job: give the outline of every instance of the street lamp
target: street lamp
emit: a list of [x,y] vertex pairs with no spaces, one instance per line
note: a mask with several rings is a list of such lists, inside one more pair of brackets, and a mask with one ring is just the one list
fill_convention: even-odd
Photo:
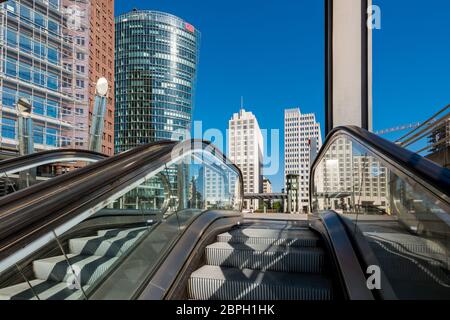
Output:
[[97,81],[96,86],[96,91],[94,104],[94,108],[92,116],[92,120],[90,132],[89,143],[89,150],[98,152],[102,152],[102,141],[104,129],[104,124],[106,109],[107,99],[107,95],[109,90],[109,86],[108,82],[106,78],[102,77]]
[[[16,107],[18,115],[18,142],[19,152],[20,156],[25,156],[34,153],[33,130],[33,125],[31,117],[32,110],[32,106],[30,102],[25,98],[20,98],[17,103]],[[30,170],[23,171],[19,173],[19,187],[20,189],[28,187],[34,183],[36,179],[36,169],[28,169]]]

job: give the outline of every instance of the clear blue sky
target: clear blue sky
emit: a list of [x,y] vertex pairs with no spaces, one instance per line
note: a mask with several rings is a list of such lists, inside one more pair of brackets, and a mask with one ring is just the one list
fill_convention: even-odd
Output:
[[[194,25],[202,32],[199,72],[194,120],[202,120],[204,129],[215,128],[225,131],[230,117],[239,110],[241,96],[245,96],[245,108],[255,113],[262,129],[280,129],[282,136],[284,108],[299,107],[304,112],[315,112],[323,128],[324,122],[324,36],[323,3],[319,0],[234,0],[219,1],[191,0],[116,0],[116,15],[129,11],[134,8],[155,10],[173,13]],[[374,129],[381,129],[423,120],[450,102],[450,0],[373,0],[382,10],[382,30],[374,30]],[[279,174],[271,177],[275,190],[281,190],[283,183],[283,162]]]

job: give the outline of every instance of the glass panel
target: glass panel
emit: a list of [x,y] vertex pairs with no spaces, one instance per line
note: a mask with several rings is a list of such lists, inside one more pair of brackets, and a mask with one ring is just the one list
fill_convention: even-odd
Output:
[[22,80],[27,81],[31,81],[31,70],[30,66],[29,66],[25,64],[20,63],[19,66],[19,78]]
[[5,87],[3,90],[2,99],[2,103],[3,107],[14,108],[15,108],[16,100],[16,91]]
[[10,29],[7,29],[7,41],[9,46],[12,47],[17,47],[17,32]]
[[55,118],[58,118],[58,103],[54,101],[50,100],[48,100],[47,112],[47,116]]
[[32,21],[32,17],[31,10],[27,7],[25,5],[21,5],[20,8],[20,14],[21,18],[25,19],[27,21]]
[[345,135],[341,135],[333,141],[314,170],[313,209],[316,212],[327,210],[333,210],[341,214],[345,221],[357,227],[351,229],[357,239],[364,239],[365,245],[360,247],[368,248],[364,255],[376,257],[373,263],[380,267],[383,273],[382,283],[388,283],[398,299],[441,299],[450,296],[450,267],[449,263],[450,235],[450,211],[448,206],[440,201],[428,191],[399,171],[395,171],[372,152],[356,141]]
[[16,138],[16,121],[12,119],[2,117],[2,129],[1,127],[2,136],[3,138],[14,139]]
[[33,108],[33,113],[35,114],[44,115],[45,111],[45,99],[37,97],[34,97]]
[[59,62],[59,55],[57,49],[53,48],[54,47],[49,47],[48,50],[48,59],[52,62],[56,64],[60,63]]
[[42,27],[45,28],[46,26],[45,19],[43,15],[41,13],[35,12],[34,15],[34,20],[37,25]]
[[8,59],[6,62],[6,74],[9,76],[13,77],[17,77],[17,67],[16,62],[12,61]]
[[48,21],[48,29],[49,31],[54,33],[57,34],[59,33],[59,27],[58,23],[50,19]]
[[32,48],[32,43],[31,39],[23,35],[20,35],[20,49],[23,50],[27,52],[31,52]]
[[46,131],[46,143],[47,145],[57,147],[58,145],[58,141],[57,134],[59,132],[55,129],[51,128],[47,128]]
[[34,143],[39,144],[43,144],[44,142],[44,127],[42,126],[34,125],[33,129],[34,133]]

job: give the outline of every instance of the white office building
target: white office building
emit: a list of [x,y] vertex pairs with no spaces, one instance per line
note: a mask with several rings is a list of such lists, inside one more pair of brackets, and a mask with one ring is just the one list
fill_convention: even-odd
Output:
[[[263,189],[263,137],[257,120],[253,113],[241,109],[240,113],[235,113],[229,122],[228,139],[228,155],[231,161],[235,163],[239,167],[242,172],[244,181],[244,194],[258,193],[262,193]],[[259,206],[258,200],[246,200],[244,203],[244,208],[257,210]]]
[[286,176],[298,176],[298,185],[296,185],[297,190],[292,194],[296,194],[297,199],[292,199],[291,211],[300,213],[309,211],[309,183],[310,167],[322,144],[322,139],[320,125],[317,121],[313,113],[306,114],[302,114],[299,108],[285,110],[285,136],[284,140],[285,168],[285,186],[288,190]]

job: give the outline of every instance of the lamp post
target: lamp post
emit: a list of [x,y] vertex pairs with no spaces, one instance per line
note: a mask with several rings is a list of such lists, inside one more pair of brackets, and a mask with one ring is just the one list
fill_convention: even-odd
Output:
[[98,152],[102,152],[102,141],[104,129],[104,122],[106,109],[107,97],[108,92],[109,88],[108,82],[106,78],[102,77],[97,81],[95,98],[90,131],[89,142],[89,150]]
[[[18,101],[16,106],[18,114],[18,138],[19,152],[20,156],[25,156],[34,153],[33,132],[33,125],[31,117],[32,107],[31,103],[25,98],[20,98]],[[36,173],[35,169],[31,169],[19,173],[19,188],[24,188],[28,187],[33,184],[36,179]]]

